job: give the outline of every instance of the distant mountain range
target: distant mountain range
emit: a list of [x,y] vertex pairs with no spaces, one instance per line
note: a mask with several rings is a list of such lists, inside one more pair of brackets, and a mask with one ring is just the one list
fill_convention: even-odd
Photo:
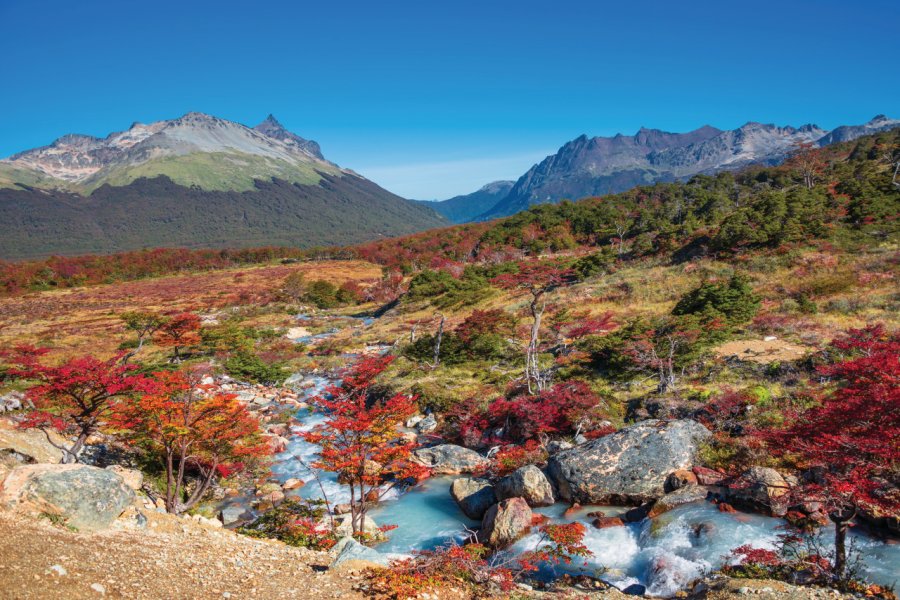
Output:
[[428,207],[396,196],[348,169],[343,169],[325,159],[318,144],[288,131],[272,115],[254,128],[197,112],[175,119],[146,124],[134,123],[128,130],[100,138],[70,133],[46,146],[22,152],[0,161],[0,221],[6,225],[0,240],[0,258],[28,258],[54,253],[71,254],[135,249],[152,246],[227,247],[283,244],[303,247],[352,243],[415,232],[447,224],[445,219]]
[[[536,204],[621,192],[639,185],[686,179],[694,175],[737,169],[752,164],[778,164],[802,141],[822,146],[855,138],[900,126],[900,121],[879,115],[863,125],[839,127],[829,132],[815,125],[807,125],[797,128],[750,122],[736,129],[723,131],[711,126],[705,126],[687,133],[670,133],[655,129],[640,129],[634,136],[593,137],[581,136],[563,145],[558,152],[534,166],[514,183],[508,194],[493,206],[469,219],[475,221],[487,220],[513,214]],[[453,199],[455,214],[470,214],[480,206],[480,201],[463,196]]]
[[489,183],[473,193],[458,196],[442,201],[418,201],[432,208],[452,222],[458,224],[473,221],[483,213],[491,209],[508,195],[515,182],[502,180]]

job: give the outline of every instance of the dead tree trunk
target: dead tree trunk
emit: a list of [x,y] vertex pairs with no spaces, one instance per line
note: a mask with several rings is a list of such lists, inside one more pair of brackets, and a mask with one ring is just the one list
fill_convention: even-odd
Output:
[[441,345],[445,318],[441,313],[440,318],[439,327],[435,341],[434,350],[434,358],[433,365],[435,368],[439,365],[440,359],[440,347]]

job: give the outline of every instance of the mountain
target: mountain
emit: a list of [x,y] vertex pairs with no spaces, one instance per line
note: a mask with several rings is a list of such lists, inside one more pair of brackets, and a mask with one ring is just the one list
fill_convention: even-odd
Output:
[[201,113],[189,113],[180,118],[148,124],[135,123],[127,130],[101,138],[75,134],[65,135],[49,145],[16,154],[0,162],[0,220],[7,225],[0,239],[0,258],[29,258],[53,253],[72,254],[138,249],[149,246],[232,247],[285,244],[303,247],[342,244],[414,232],[447,224],[446,220],[430,208],[396,196],[364,178],[325,159],[318,144],[288,131],[272,115],[254,128]]
[[534,166],[517,181],[505,198],[473,220],[487,220],[513,214],[536,204],[621,192],[639,185],[687,179],[694,175],[741,168],[750,164],[776,164],[782,161],[798,143],[811,143],[821,146],[900,126],[900,122],[880,115],[863,125],[839,127],[830,132],[815,125],[807,125],[797,128],[751,122],[733,130],[721,130],[707,125],[687,133],[670,133],[655,129],[641,128],[634,136],[594,137],[581,136],[567,143],[555,154]]
[[502,180],[489,183],[473,193],[458,196],[442,201],[421,201],[424,205],[432,208],[452,222],[457,224],[471,221],[494,206],[508,195],[515,182]]

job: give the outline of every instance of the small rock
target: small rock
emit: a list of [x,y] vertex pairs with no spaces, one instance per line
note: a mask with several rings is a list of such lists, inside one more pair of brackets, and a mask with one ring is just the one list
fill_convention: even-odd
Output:
[[465,515],[472,519],[481,520],[485,513],[497,500],[494,487],[488,481],[466,477],[455,479],[450,490],[451,495]]
[[90,586],[91,589],[95,591],[101,595],[105,595],[106,592],[106,588],[102,585],[98,583],[92,583]]
[[433,414],[429,415],[423,419],[416,425],[416,429],[421,433],[429,433],[434,431],[437,427],[437,423],[436,419]]
[[481,540],[495,548],[503,548],[508,546],[524,535],[531,526],[532,512],[526,501],[521,498],[508,498],[488,509],[482,522],[482,530],[478,533]]
[[535,507],[552,505],[555,501],[552,486],[542,471],[534,465],[525,465],[501,480],[496,487],[497,498],[501,500],[512,497],[520,497],[525,499],[529,506]]
[[598,529],[603,529],[607,528],[625,526],[625,521],[620,517],[601,517],[593,520],[592,523],[593,526]]
[[50,567],[50,570],[55,572],[58,576],[63,576],[67,575],[67,570],[62,566],[58,564],[57,564]]

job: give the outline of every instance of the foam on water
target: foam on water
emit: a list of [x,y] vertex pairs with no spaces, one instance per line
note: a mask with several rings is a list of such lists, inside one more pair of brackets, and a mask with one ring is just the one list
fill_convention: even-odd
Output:
[[[609,517],[622,514],[625,509],[618,507],[586,507],[565,516],[566,505],[559,504],[537,510],[557,522],[578,520],[588,525],[584,542],[593,555],[586,560],[575,560],[565,570],[599,577],[622,589],[634,584],[646,585],[648,594],[668,598],[693,581],[721,567],[732,549],[745,544],[772,550],[783,525],[783,520],[742,513],[721,513],[710,503],[698,502],[677,508],[655,519],[601,530],[591,527],[588,512],[600,510]],[[389,532],[389,540],[378,546],[378,551],[405,556],[417,550],[432,549],[453,541],[462,542],[479,523],[465,517],[449,495],[452,477],[434,477],[408,490],[393,489],[386,494],[383,502],[368,513],[380,524],[393,524],[399,527]],[[326,418],[308,410],[298,414],[301,424],[292,428],[293,433],[286,451],[276,457],[273,472],[282,481],[294,477],[308,482],[298,493],[304,498],[322,498],[322,488],[332,504],[349,502],[349,492],[329,473],[318,473],[321,488],[308,466],[317,458],[318,447],[303,440],[296,434],[309,430]],[[852,530],[851,537],[863,554],[863,576],[876,583],[893,585],[900,570],[900,545],[884,543]],[[538,534],[530,534],[513,546],[509,552],[520,552],[534,548],[538,541]],[[321,393],[330,381],[321,376],[314,380],[315,385],[303,392],[306,398]],[[547,567],[543,574],[550,576],[554,573]]]

